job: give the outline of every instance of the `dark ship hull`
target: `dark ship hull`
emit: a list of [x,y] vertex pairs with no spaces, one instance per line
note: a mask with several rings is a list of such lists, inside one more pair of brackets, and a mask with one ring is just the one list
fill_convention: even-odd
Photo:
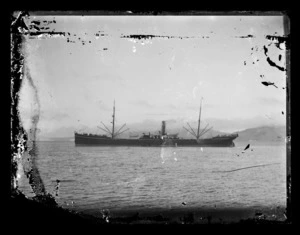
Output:
[[100,135],[83,134],[75,133],[75,145],[78,146],[145,146],[162,147],[166,146],[175,147],[235,147],[233,140],[238,136],[237,134],[231,135],[219,136],[211,138],[203,139],[195,140],[197,139],[190,139],[168,138],[149,138],[131,139],[127,139],[117,138],[113,139],[109,137]]

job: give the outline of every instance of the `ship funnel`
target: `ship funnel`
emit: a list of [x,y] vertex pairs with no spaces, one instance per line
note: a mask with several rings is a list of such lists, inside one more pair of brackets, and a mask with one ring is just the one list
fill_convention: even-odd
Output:
[[166,122],[164,121],[162,121],[161,133],[162,137],[164,135],[166,135]]

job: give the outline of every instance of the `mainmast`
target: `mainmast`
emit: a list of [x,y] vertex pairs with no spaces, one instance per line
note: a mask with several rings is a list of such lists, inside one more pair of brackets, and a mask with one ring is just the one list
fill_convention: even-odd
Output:
[[201,96],[200,109],[199,114],[198,125],[197,134],[194,130],[189,124],[188,122],[187,124],[190,129],[190,130],[184,127],[182,127],[197,139],[197,142],[200,138],[202,136],[210,130],[213,128],[211,127],[207,129],[208,125],[208,124],[205,126],[203,130],[200,129],[201,117],[202,106],[202,102],[203,98]]

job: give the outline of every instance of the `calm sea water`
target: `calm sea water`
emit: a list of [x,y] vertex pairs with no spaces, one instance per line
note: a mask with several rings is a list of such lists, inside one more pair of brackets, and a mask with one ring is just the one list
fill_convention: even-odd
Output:
[[[38,152],[37,162],[41,177],[48,192],[54,195],[56,199],[61,206],[88,213],[95,214],[104,209],[112,211],[116,210],[163,209],[171,209],[182,208],[182,202],[186,203],[185,208],[210,208],[214,207],[223,208],[272,207],[286,207],[286,149],[284,145],[278,146],[271,145],[261,146],[252,146],[242,154],[242,152],[247,143],[243,144],[234,148],[160,147],[75,147],[74,142],[38,142],[37,148]],[[20,170],[19,188],[30,197],[33,193],[28,185],[28,180]],[[56,179],[61,181],[56,195]]]

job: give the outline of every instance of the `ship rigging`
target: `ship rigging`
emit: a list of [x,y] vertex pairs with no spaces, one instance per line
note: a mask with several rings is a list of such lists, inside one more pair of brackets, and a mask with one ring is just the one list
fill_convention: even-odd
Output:
[[130,129],[128,128],[124,130],[122,130],[126,125],[126,123],[124,124],[115,132],[115,99],[114,101],[113,112],[112,119],[113,117],[111,124],[112,122],[112,130],[108,130],[110,129],[102,122],[100,123],[105,127],[103,128],[98,126],[96,126],[100,129],[104,131],[111,136],[112,139],[116,138],[118,136],[126,131],[127,131]]
[[187,128],[183,126],[183,128],[187,131],[193,136],[195,137],[198,142],[202,136],[213,128],[213,127],[208,128],[209,124],[206,125],[204,129],[200,131],[201,118],[202,104],[203,97],[201,97],[200,108],[198,122],[197,134],[194,130],[187,121],[187,124],[190,129]]

